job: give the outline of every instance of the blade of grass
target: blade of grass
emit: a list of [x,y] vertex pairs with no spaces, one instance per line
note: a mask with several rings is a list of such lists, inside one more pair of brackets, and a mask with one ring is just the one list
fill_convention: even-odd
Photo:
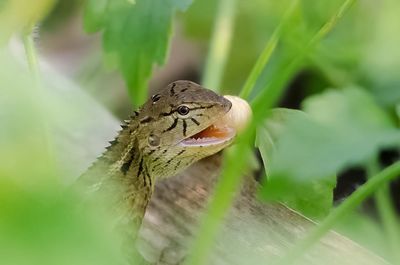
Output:
[[220,0],[217,13],[212,36],[210,43],[210,50],[207,57],[205,67],[204,74],[202,82],[203,86],[215,91],[219,91],[227,59],[230,49],[234,25],[236,0]]
[[[374,200],[375,199],[379,215],[383,224],[385,235],[387,240],[386,244],[388,245],[390,257],[393,264],[400,265],[400,252],[398,251],[400,248],[400,232],[398,227],[399,223],[396,214],[389,196],[390,193],[388,183],[384,183],[381,188],[376,191]],[[378,162],[376,157],[367,165],[368,176],[370,180],[373,175],[376,175],[379,171],[379,167]]]
[[247,99],[250,95],[255,85],[258,78],[265,67],[269,61],[279,41],[283,28],[285,27],[292,16],[294,11],[298,8],[299,0],[294,0],[289,7],[285,13],[282,19],[272,34],[265,47],[251,71],[239,95],[241,98]]
[[398,162],[388,167],[376,175],[370,178],[365,184],[360,187],[339,206],[332,211],[315,229],[308,233],[306,237],[298,244],[287,252],[288,254],[281,259],[276,265],[287,265],[292,263],[299,258],[315,244],[342,218],[353,210],[372,194],[385,184],[394,179],[400,175],[400,162]]
[[[224,159],[224,164],[220,178],[217,184],[209,205],[201,224],[196,238],[192,245],[190,253],[185,262],[186,265],[198,265],[207,264],[213,245],[213,243],[223,219],[231,205],[234,197],[240,186],[242,174],[246,166],[247,160],[245,158],[251,148],[250,147],[254,134],[255,128],[259,121],[267,118],[267,110],[273,106],[284,90],[284,84],[300,65],[305,56],[305,52],[303,52],[293,60],[286,70],[283,75],[278,76],[270,84],[257,98],[252,105],[254,115],[249,125],[243,133],[239,135],[236,147],[227,154]],[[324,25],[310,41],[305,51],[309,51],[324,36],[333,28],[337,21],[351,5],[356,0],[347,0],[341,7],[337,13]]]

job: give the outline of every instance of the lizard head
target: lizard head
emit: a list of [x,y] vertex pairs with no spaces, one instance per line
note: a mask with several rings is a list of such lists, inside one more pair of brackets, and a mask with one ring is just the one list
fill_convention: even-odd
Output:
[[232,105],[230,101],[208,89],[204,88],[197,84],[189,81],[177,81],[172,83],[158,93],[153,95],[142,107],[139,111],[138,118],[138,132],[139,146],[146,159],[147,166],[151,173],[157,177],[166,177],[175,174],[198,160],[216,153],[231,144],[235,135],[235,130],[226,125],[215,125],[215,123],[225,115],[230,109]]

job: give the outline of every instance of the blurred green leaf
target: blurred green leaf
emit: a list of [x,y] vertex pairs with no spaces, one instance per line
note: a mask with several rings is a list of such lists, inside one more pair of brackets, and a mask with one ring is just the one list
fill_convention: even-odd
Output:
[[276,152],[276,144],[279,138],[286,129],[287,123],[290,118],[295,118],[299,116],[304,117],[306,114],[303,112],[298,110],[282,108],[279,108],[271,110],[270,115],[267,122],[262,126],[258,127],[257,131],[256,140],[256,145],[259,149],[263,160],[266,165],[265,169],[269,175],[269,168],[268,164],[274,152]]
[[[387,146],[400,145],[400,132],[382,109],[377,105],[369,94],[358,88],[351,87],[340,91],[330,90],[322,94],[308,98],[303,104],[306,115],[293,112],[284,119],[280,118],[285,124],[285,129],[278,133],[278,139],[273,143],[274,151],[262,150],[270,148],[266,139],[271,138],[271,126],[266,123],[263,127],[259,128],[257,137],[261,152],[264,153],[263,159],[267,169],[268,181],[263,187],[262,194],[266,199],[276,199],[286,202],[291,206],[310,216],[317,216],[327,212],[327,208],[323,209],[322,205],[328,206],[326,196],[330,196],[335,182],[333,176],[347,166],[363,163],[376,153],[380,148]],[[310,189],[314,189],[317,193],[310,194]],[[300,203],[305,200],[311,205]]]
[[[59,264],[92,265],[120,264],[120,254],[117,246],[118,239],[111,231],[109,217],[94,207],[83,207],[81,198],[76,194],[67,191],[60,177],[63,173],[55,160],[60,157],[58,153],[64,153],[67,149],[53,143],[55,136],[66,145],[76,143],[82,130],[82,122],[87,126],[88,118],[106,120],[99,112],[90,114],[83,119],[82,106],[90,105],[90,101],[76,95],[68,102],[75,102],[68,106],[64,101],[74,93],[70,90],[66,91],[59,87],[65,88],[62,79],[52,82],[56,86],[34,86],[31,76],[27,68],[19,64],[19,60],[7,51],[0,49],[0,118],[2,122],[0,128],[0,246],[0,264],[27,265],[46,265]],[[65,167],[76,167],[68,157],[80,156],[76,153],[66,153],[67,159],[59,160]],[[69,130],[57,130],[51,126],[56,119]],[[50,72],[42,78],[47,85],[48,79],[56,79],[54,72]],[[80,116],[71,117],[71,112],[77,112],[81,111]],[[95,107],[91,105],[90,110],[95,112]],[[65,104],[56,104],[61,101]]]
[[400,11],[400,1],[383,1],[377,9],[373,11],[374,16],[369,16],[373,18],[371,21],[371,27],[368,27],[368,37],[370,41],[367,43],[367,47],[363,51],[362,65],[363,75],[363,80],[370,90],[378,100],[386,105],[391,106],[397,104],[400,100],[400,83],[397,69],[400,67],[400,51],[398,48],[400,45],[400,37],[398,33],[400,20],[398,15]]
[[[114,238],[103,222],[105,216],[100,216],[88,211],[77,211],[78,202],[74,196],[61,191],[61,187],[53,186],[40,190],[30,190],[28,186],[18,186],[12,180],[12,176],[6,178],[3,174],[0,178],[0,232],[1,264],[26,265],[46,265],[57,264],[61,265],[74,264],[79,265],[102,264],[118,264],[118,250],[113,246]],[[36,177],[33,175],[26,175],[26,177]]]
[[116,60],[119,67],[126,81],[132,102],[137,106],[144,102],[147,96],[147,83],[152,71],[153,65],[163,65],[167,52],[173,14],[177,9],[184,10],[189,6],[192,0],[138,0],[134,2],[125,0],[101,0],[100,2],[96,0],[89,0],[85,8],[84,23],[85,29],[89,32],[103,31],[103,44],[105,52]]
[[[310,57],[309,63],[321,72],[333,86],[343,86],[352,83],[356,83],[366,88],[376,98],[378,102],[390,107],[396,104],[400,99],[400,85],[396,69],[399,69],[400,55],[398,47],[400,44],[400,39],[399,34],[397,34],[399,21],[400,1],[381,1],[376,8],[371,8],[370,3],[359,1],[350,12],[348,16],[343,17],[332,33],[321,44],[314,55]],[[370,22],[370,26],[366,27],[365,23],[366,19]],[[324,3],[319,6],[322,7],[329,4]],[[314,18],[311,16],[306,16],[306,18]],[[309,12],[307,8],[303,11]],[[318,7],[319,4],[313,4]]]
[[[305,113],[297,110],[285,109],[275,109],[271,111],[271,115],[266,123],[258,128],[257,133],[256,144],[260,151],[267,175],[267,181],[265,185],[268,189],[266,198],[270,198],[284,202],[288,206],[301,212],[310,217],[318,218],[326,215],[329,211],[332,205],[333,198],[332,191],[336,184],[336,177],[332,174],[323,178],[310,179],[307,181],[299,181],[289,178],[276,178],[272,170],[271,163],[279,150],[280,140],[292,129],[289,125],[291,121],[298,121],[301,123],[306,123],[310,120]],[[288,167],[292,163],[297,163],[290,160]],[[296,143],[298,148],[300,143]]]

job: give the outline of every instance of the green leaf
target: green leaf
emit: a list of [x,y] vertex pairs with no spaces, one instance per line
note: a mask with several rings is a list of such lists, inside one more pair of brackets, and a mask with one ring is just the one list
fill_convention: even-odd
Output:
[[147,83],[152,71],[154,65],[163,65],[165,60],[173,15],[176,10],[184,10],[191,4],[192,0],[138,0],[134,2],[125,0],[89,0],[86,5],[84,19],[84,25],[87,32],[92,32],[103,31],[103,45],[106,57],[116,59],[119,68],[127,84],[129,93],[132,101],[135,105],[139,105],[144,102],[147,96]]
[[263,160],[264,161],[266,173],[269,174],[269,166],[268,166],[273,154],[276,150],[276,144],[279,138],[285,130],[288,119],[293,118],[300,116],[305,116],[304,112],[298,110],[282,108],[279,108],[271,110],[270,115],[267,122],[263,124],[263,126],[258,127],[257,131],[256,140],[256,145],[259,149]]
[[[268,180],[263,189],[263,197],[269,199],[278,200],[310,217],[318,218],[327,214],[332,205],[332,191],[336,183],[336,179],[334,175],[326,176],[326,178],[310,179],[306,181],[299,181],[286,176],[276,176],[271,163],[276,155],[281,153],[280,146],[283,135],[291,134],[289,124],[294,121],[298,121],[304,125],[310,120],[305,113],[297,110],[285,109],[273,109],[267,122],[258,128],[256,143],[260,151],[265,168]],[[290,142],[289,145],[302,144],[300,143],[294,143]],[[289,163],[295,163],[295,161],[289,161]]]
[[400,132],[388,116],[373,100],[369,94],[358,88],[348,88],[341,91],[330,90],[322,94],[311,97],[304,101],[303,108],[308,115],[292,112],[284,119],[281,119],[285,129],[276,131],[273,143],[274,148],[272,152],[264,149],[270,148],[266,139],[271,138],[271,121],[274,122],[274,118],[258,129],[258,145],[262,154],[267,169],[268,181],[263,187],[262,194],[266,199],[278,199],[309,216],[316,216],[326,213],[329,208],[327,196],[330,196],[335,182],[333,176],[344,168],[348,166],[361,164],[370,159],[380,148],[387,146],[400,145]]
[[393,106],[400,101],[400,84],[397,70],[400,66],[400,51],[398,48],[400,44],[400,38],[397,26],[399,22],[400,1],[386,1],[380,9],[374,11],[371,22],[371,27],[368,26],[366,47],[362,52],[362,60],[360,64],[365,81],[365,85],[371,90],[371,92],[379,101],[388,106]]

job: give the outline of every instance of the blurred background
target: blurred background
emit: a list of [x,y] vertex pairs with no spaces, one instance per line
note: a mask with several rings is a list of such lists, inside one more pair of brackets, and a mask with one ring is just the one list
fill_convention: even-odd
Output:
[[[101,222],[93,222],[93,215],[81,216],[76,213],[73,206],[77,199],[75,195],[59,196],[102,150],[104,140],[112,139],[120,120],[126,119],[141,102],[142,94],[150,94],[176,80],[185,79],[204,84],[223,94],[239,94],[260,55],[279,27],[279,41],[259,75],[247,98],[250,102],[267,88],[271,81],[280,76],[304,50],[319,29],[343,7],[343,0],[318,1],[304,0],[288,15],[293,1],[286,0],[278,1],[228,1],[227,7],[213,0],[170,1],[164,6],[154,0],[146,7],[147,13],[135,20],[117,21],[119,9],[108,1],[61,0],[57,1],[41,0],[36,3],[9,0],[0,2],[1,61],[0,120],[0,208],[0,264],[114,264],[116,257],[110,239],[112,235],[98,232],[103,230]],[[396,0],[361,0],[356,2],[337,20],[333,29],[292,69],[282,84],[284,89],[274,107],[308,110],[303,100],[334,91],[341,94],[345,87],[355,87],[368,95],[367,103],[375,107],[365,110],[349,103],[344,112],[368,120],[379,116],[393,130],[398,129],[400,113],[400,2]],[[379,207],[374,199],[369,199],[335,228],[383,257],[390,257]],[[335,169],[337,175],[325,206],[327,213],[332,205],[339,205],[342,201],[367,180],[371,167],[355,158],[355,163],[343,164]],[[218,61],[209,58],[218,19],[223,20],[219,34],[227,34],[222,52],[226,58],[216,82],[204,76]],[[400,159],[399,144],[387,143],[374,145],[367,158],[375,157],[376,171],[389,165]],[[398,221],[400,210],[400,180],[388,184],[386,195]],[[25,55],[24,49],[30,45],[26,35],[33,36],[33,44],[40,63],[38,75],[32,79],[32,66],[29,71],[29,52]],[[153,52],[162,55],[149,59],[148,74],[143,74],[121,58],[138,62]],[[253,171],[259,179],[264,176],[263,153],[255,150],[260,166]],[[117,0],[122,5],[141,5],[142,1]],[[329,107],[342,109],[342,101],[331,101]],[[153,28],[152,23],[165,23],[165,28]],[[139,77],[129,79],[131,70]],[[354,124],[360,123],[349,119],[349,129]],[[133,31],[123,27],[134,23]],[[365,101],[353,98],[350,103]],[[84,238],[91,242],[75,242]],[[159,10],[168,10],[169,17]],[[70,256],[65,249],[77,254]],[[99,132],[97,128],[110,128]],[[153,43],[163,43],[154,48]],[[84,150],[78,148],[85,142]],[[222,10],[226,11],[226,22]],[[42,258],[50,253],[52,257]]]

